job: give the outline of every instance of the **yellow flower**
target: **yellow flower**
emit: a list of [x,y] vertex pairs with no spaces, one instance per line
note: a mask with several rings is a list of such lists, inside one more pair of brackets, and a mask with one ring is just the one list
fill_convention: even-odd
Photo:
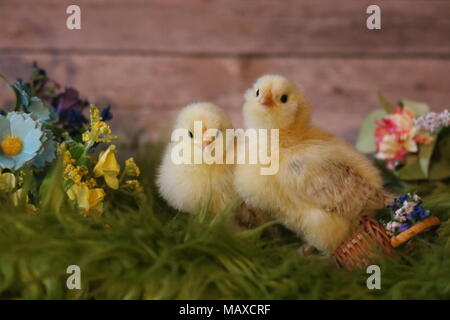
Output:
[[82,178],[88,173],[87,169],[85,167],[81,166],[75,166],[71,164],[67,164],[64,170],[64,179],[67,180],[71,180],[76,184],[82,183],[81,182]]
[[9,192],[13,190],[16,186],[16,180],[15,175],[9,172],[4,173],[0,174],[0,191],[3,192]]
[[110,145],[106,151],[100,153],[98,161],[95,167],[94,166],[94,171],[95,177],[99,177],[103,176],[107,185],[113,189],[119,189],[119,181],[117,177],[120,171],[120,166],[115,157],[116,148],[114,145]]
[[[11,196],[12,203],[17,207],[19,205],[23,195],[23,189],[18,189],[18,190],[14,192]],[[34,214],[38,212],[38,209],[33,204],[29,203],[29,199],[28,195],[25,195],[25,207],[28,213]]]
[[127,180],[125,183],[125,188],[128,189],[133,192],[141,193],[143,190],[143,189],[139,181],[134,179],[132,180]]
[[75,163],[75,161],[72,157],[70,151],[66,150],[64,150],[63,153],[63,160],[64,164],[71,164]]
[[89,188],[93,188],[97,186],[97,182],[94,178],[90,178],[90,179],[86,181],[86,183]]
[[21,171],[15,172],[19,175],[16,178],[16,182],[17,186],[21,187],[24,183],[24,176],[25,174],[23,170],[19,170]]
[[91,212],[96,212],[101,214],[103,211],[103,201],[105,194],[103,189],[99,188],[89,189],[86,184],[74,184],[67,192],[70,199],[77,202],[78,207],[82,210],[83,214],[87,215]]
[[136,164],[133,158],[132,157],[125,161],[125,170],[127,175],[132,177],[136,177],[140,175],[140,170],[138,166]]
[[87,175],[89,173],[86,167],[84,166],[78,166],[74,165],[75,161],[72,157],[70,151],[63,151],[63,161],[65,166],[64,169],[64,179],[67,180],[71,180],[73,183],[78,184],[82,182],[83,177]]
[[[18,206],[20,201],[22,197],[23,190],[24,189],[20,188],[11,195],[11,199],[14,205],[14,206]],[[28,195],[26,195],[25,198],[25,202],[28,203]]]
[[105,142],[110,142],[116,138],[115,136],[111,136],[111,130],[108,124],[103,121],[99,114],[99,110],[93,105],[91,105],[90,110],[90,129],[82,134],[82,140],[87,143],[88,148],[89,148],[96,143]]
[[96,123],[102,120],[99,109],[97,108],[93,105],[91,105],[90,108],[90,119],[91,123]]

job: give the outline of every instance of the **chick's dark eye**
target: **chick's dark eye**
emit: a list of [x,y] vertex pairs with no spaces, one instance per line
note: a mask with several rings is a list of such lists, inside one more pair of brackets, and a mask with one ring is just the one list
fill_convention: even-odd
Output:
[[288,97],[285,93],[284,95],[282,95],[280,99],[282,103],[286,103],[288,99]]
[[259,95],[259,88],[256,92],[256,97],[260,96]]
[[190,138],[193,138],[193,134],[190,130],[189,133]]

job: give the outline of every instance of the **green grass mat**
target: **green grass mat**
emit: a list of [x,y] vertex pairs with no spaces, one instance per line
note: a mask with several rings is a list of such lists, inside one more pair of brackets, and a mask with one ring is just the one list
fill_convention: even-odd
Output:
[[[419,192],[423,196],[425,206],[441,219],[442,223],[435,236],[417,241],[417,246],[413,252],[406,254],[399,250],[404,259],[401,263],[387,260],[379,262],[381,269],[381,290],[369,290],[365,284],[369,275],[364,271],[353,272],[337,269],[333,262],[319,255],[303,256],[297,252],[302,242],[287,231],[276,237],[262,237],[260,229],[237,234],[228,229],[226,220],[222,218],[210,221],[202,214],[192,217],[169,208],[156,194],[153,184],[155,170],[161,153],[161,145],[150,145],[137,155],[143,173],[142,179],[148,200],[140,206],[109,198],[104,216],[86,218],[68,209],[58,212],[44,210],[36,216],[14,208],[0,207],[0,297],[6,299],[271,299],[450,299],[450,188],[444,183],[414,185],[405,185],[385,174],[385,180],[390,190]],[[73,264],[81,267],[81,290],[68,290],[66,286],[66,267]]]

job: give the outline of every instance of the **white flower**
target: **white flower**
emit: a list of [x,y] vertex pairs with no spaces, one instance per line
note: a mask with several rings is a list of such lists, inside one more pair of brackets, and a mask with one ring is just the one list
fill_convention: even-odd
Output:
[[417,204],[413,202],[409,202],[405,200],[403,204],[403,208],[406,214],[407,214],[411,213],[416,205]]
[[441,123],[442,126],[448,126],[450,123],[450,113],[447,109],[443,111],[439,116]]
[[405,215],[401,209],[400,209],[395,212],[395,220],[402,222],[406,221],[407,220]]
[[424,130],[433,133],[437,131],[442,127],[448,126],[450,122],[450,114],[447,109],[440,113],[430,112],[414,120],[414,125],[420,130]]

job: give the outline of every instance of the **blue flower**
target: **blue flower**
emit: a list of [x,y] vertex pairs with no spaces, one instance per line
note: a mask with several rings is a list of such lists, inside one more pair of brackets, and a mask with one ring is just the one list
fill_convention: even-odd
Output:
[[54,99],[52,104],[56,110],[59,114],[61,119],[65,120],[69,111],[72,109],[77,109],[81,112],[85,108],[87,104],[80,99],[78,91],[72,88],[66,88],[64,92],[60,94]]
[[429,211],[424,209],[422,206],[418,205],[416,205],[410,215],[412,219],[412,220],[417,221],[425,219],[429,214]]
[[399,233],[404,231],[410,227],[410,223],[406,222],[407,223],[402,223],[399,227],[397,231]]
[[66,123],[65,121],[64,128],[72,135],[80,134],[83,130],[83,124],[88,123],[88,122],[84,115],[77,109],[73,108],[67,112],[66,119]]
[[113,115],[111,111],[111,107],[109,104],[106,108],[102,108],[101,113],[100,115],[103,121],[108,121],[112,119],[113,117]]
[[86,118],[83,114],[83,111],[89,103],[86,101],[80,99],[78,91],[72,88],[66,88],[64,92],[60,94],[53,100],[52,104],[59,116],[59,121],[64,125],[62,126],[72,134],[78,134],[82,132],[82,129],[88,122]]
[[42,147],[42,143],[41,139],[44,133],[39,122],[35,120],[28,114],[20,112],[10,112],[6,117],[0,115],[0,167],[17,170],[36,156]]
[[393,212],[397,211],[399,208],[400,207],[396,204],[395,200],[393,203],[387,205],[387,208],[391,210]]
[[406,194],[407,195],[403,195],[398,198],[398,200],[402,205],[404,201],[408,200],[408,195]]

